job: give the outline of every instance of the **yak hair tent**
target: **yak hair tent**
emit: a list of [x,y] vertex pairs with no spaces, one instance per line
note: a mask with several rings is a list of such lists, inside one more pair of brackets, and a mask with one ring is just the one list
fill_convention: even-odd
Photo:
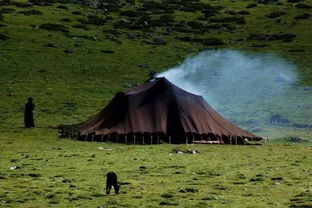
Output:
[[145,144],[153,144],[161,142],[176,143],[207,143],[230,144],[244,144],[249,141],[258,141],[263,138],[247,132],[236,126],[217,113],[202,97],[188,92],[176,86],[164,78],[155,78],[144,83],[125,92],[118,92],[107,106],[97,114],[88,120],[77,125],[76,129],[78,138],[86,140],[90,140]]

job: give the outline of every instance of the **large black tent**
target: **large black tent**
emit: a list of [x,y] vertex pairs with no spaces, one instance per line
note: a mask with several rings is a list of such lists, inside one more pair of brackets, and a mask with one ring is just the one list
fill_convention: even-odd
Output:
[[200,96],[188,92],[176,86],[164,78],[157,78],[146,82],[126,92],[117,93],[110,103],[99,113],[88,120],[78,125],[77,129],[80,138],[103,140],[131,143],[155,143],[161,141],[173,143],[197,142],[208,143],[214,143],[243,144],[247,141],[254,140],[260,140],[263,138],[247,132],[234,125],[219,114]]

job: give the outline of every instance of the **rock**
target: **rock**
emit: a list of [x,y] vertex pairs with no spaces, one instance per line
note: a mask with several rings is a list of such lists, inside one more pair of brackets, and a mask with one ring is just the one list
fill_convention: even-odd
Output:
[[153,44],[158,45],[165,45],[167,43],[165,39],[160,37],[155,37],[153,41]]

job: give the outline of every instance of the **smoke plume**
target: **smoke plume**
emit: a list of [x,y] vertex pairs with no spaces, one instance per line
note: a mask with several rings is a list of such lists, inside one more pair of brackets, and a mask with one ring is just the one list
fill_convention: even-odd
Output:
[[165,77],[170,81],[183,89],[192,93],[202,95],[211,106],[228,119],[237,124],[246,125],[262,125],[267,124],[269,118],[274,114],[289,115],[285,114],[292,105],[296,105],[298,96],[293,96],[292,89],[297,82],[296,66],[291,62],[272,54],[251,54],[243,51],[227,50],[215,50],[213,51],[205,51],[195,56],[187,58],[182,64],[172,68],[158,75],[158,77]]

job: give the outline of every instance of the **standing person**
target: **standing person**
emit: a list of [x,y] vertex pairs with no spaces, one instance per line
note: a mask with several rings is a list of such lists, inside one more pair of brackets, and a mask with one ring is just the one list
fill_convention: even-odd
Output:
[[25,106],[24,123],[26,128],[34,127],[35,126],[34,123],[33,111],[35,107],[34,103],[33,105],[33,100],[30,96],[28,99],[28,101],[25,105]]

